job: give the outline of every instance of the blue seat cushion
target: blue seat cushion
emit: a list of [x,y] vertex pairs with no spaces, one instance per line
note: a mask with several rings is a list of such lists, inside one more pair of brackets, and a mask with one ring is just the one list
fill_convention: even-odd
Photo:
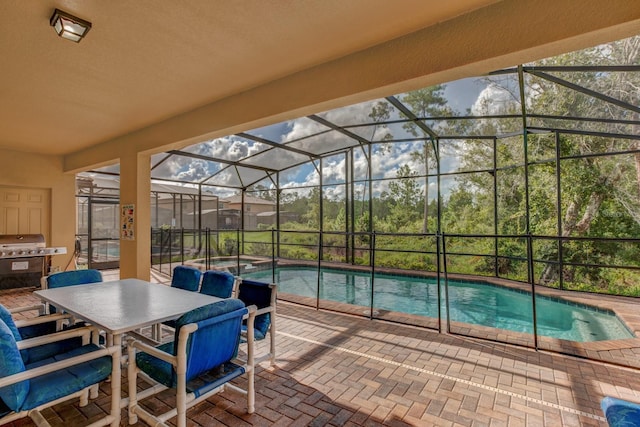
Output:
[[[168,387],[175,387],[173,370],[171,364],[141,351],[136,354],[136,366],[156,381]],[[155,347],[159,350],[172,355],[174,354],[174,342],[169,342]]]
[[[270,323],[270,313],[266,313],[255,317],[254,322],[254,340],[264,340],[269,329]],[[242,326],[242,329],[245,333],[247,330],[247,326],[245,321]]]
[[102,282],[102,276],[100,272],[94,269],[88,269],[84,270],[78,270],[55,273],[47,277],[47,284],[48,288],[56,288],[76,285]]
[[606,397],[601,401],[601,406],[610,427],[629,427],[640,426],[640,404],[627,401],[611,397]]
[[23,339],[27,339],[41,336],[53,333],[57,331],[57,326],[55,321],[50,321],[48,322],[20,327],[19,332],[22,338]]
[[200,291],[201,293],[222,298],[227,298],[231,297],[235,280],[235,277],[231,274],[227,272],[213,270],[209,270],[203,273],[202,282]]
[[[17,348],[16,341],[12,332],[4,321],[0,321],[0,377],[5,377],[25,371],[25,367],[22,356]],[[11,385],[0,388],[0,398],[8,408],[14,411],[18,411],[28,395],[30,388],[30,381],[26,380]]]
[[[223,384],[228,381],[241,375],[245,372],[244,368],[230,362],[228,362],[207,372],[201,376],[187,382],[187,392],[193,392],[198,396]],[[158,382],[168,387],[175,388],[177,381],[171,364],[146,353],[141,352],[136,354],[136,365],[145,373]],[[170,354],[173,354],[174,346],[173,342],[162,344],[156,348]]]
[[[243,279],[240,285],[238,298],[242,300],[246,306],[254,305],[259,309],[269,307],[271,303],[271,294],[272,290],[268,283],[261,282]],[[257,340],[261,340],[265,338],[271,322],[270,313],[265,313],[255,317],[254,324],[254,338]],[[246,322],[244,322],[243,328],[246,332]]]
[[[7,327],[12,334],[16,343],[22,340],[21,334],[15,323],[11,314],[7,308],[1,305],[0,306],[0,319]],[[21,350],[20,353],[24,363],[27,363],[29,358],[29,352],[26,350]]]
[[[77,337],[42,345],[19,351],[25,364],[48,358],[53,355],[66,352],[82,345],[82,339]],[[17,328],[11,315],[7,309],[0,305],[0,318],[6,325],[12,333],[16,342],[30,338],[45,335],[56,331],[56,322],[48,322],[21,328]]]
[[191,291],[197,291],[200,284],[201,271],[196,268],[188,266],[175,266],[173,273],[171,287],[178,288]]
[[[112,366],[111,357],[105,356],[32,379],[30,391],[19,410],[28,410],[78,391],[105,380],[111,374]],[[59,355],[27,365],[27,369],[33,368],[99,350],[99,347],[93,344],[89,344]]]
[[76,337],[60,341],[50,343],[28,349],[28,359],[27,363],[32,363],[49,358],[55,355],[68,352],[74,349],[82,346],[82,337]]

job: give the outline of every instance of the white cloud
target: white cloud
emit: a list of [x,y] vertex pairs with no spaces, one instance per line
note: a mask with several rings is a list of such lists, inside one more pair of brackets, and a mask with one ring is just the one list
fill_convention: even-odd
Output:
[[472,106],[471,109],[472,114],[476,115],[497,114],[503,113],[508,110],[510,106],[518,105],[512,93],[508,90],[494,82],[492,82],[481,91],[477,99]]

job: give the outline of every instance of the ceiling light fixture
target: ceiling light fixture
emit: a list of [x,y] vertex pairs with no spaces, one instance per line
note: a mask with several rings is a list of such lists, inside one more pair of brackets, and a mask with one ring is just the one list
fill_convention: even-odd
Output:
[[50,19],[50,25],[53,26],[56,32],[60,37],[79,43],[81,40],[88,32],[91,28],[91,23],[60,10],[56,8]]

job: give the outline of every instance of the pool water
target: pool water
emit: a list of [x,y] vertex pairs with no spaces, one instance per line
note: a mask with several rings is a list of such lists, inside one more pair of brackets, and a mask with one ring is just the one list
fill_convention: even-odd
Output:
[[[445,300],[444,284],[442,280],[442,316],[445,320],[448,308],[451,321],[468,323],[526,333],[533,333],[531,293],[485,283],[448,280],[449,305]],[[537,326],[539,335],[581,342],[631,338],[635,337],[617,316],[611,312],[583,305],[570,304],[562,300],[536,295]],[[375,273],[374,289],[373,308],[438,318],[438,293],[436,279]],[[370,274],[356,271],[323,268],[320,272],[320,299],[369,307],[371,300],[371,287]],[[274,273],[279,292],[317,298],[318,269],[308,267],[278,267]],[[272,270],[265,270],[248,273],[242,276],[257,280],[272,281]]]

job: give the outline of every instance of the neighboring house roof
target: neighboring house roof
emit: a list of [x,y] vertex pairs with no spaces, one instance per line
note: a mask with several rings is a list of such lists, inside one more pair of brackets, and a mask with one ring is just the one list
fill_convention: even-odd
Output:
[[[253,197],[249,196],[245,196],[245,204],[254,204],[271,205],[275,205],[274,201]],[[224,203],[232,204],[237,203],[241,203],[242,199],[241,195],[236,195],[220,200]]]

